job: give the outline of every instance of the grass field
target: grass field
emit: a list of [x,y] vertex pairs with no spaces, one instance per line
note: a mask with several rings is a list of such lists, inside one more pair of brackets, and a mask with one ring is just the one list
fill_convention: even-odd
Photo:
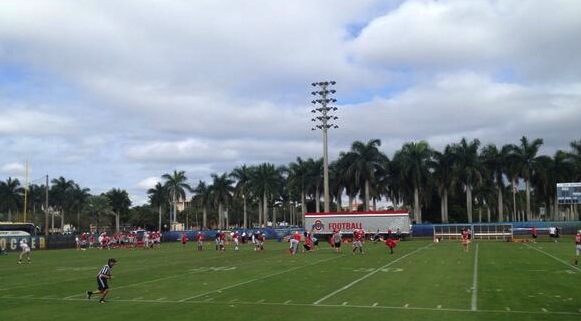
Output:
[[[287,243],[268,241],[264,252],[255,252],[245,243],[237,253],[230,246],[226,252],[215,252],[209,242],[206,251],[199,252],[192,241],[185,250],[177,243],[167,243],[157,250],[66,250],[36,251],[32,253],[33,264],[17,265],[17,252],[0,257],[0,320],[73,320],[77,321],[106,320],[276,320],[460,320],[581,320],[581,268],[573,265],[574,247],[572,239],[566,237],[558,243],[543,241],[536,243],[507,243],[496,241],[477,241],[471,244],[469,253],[464,253],[459,243],[453,241],[438,243],[416,239],[399,243],[392,256],[383,244],[365,243],[366,255],[353,255],[347,245],[339,255],[323,244],[317,252],[286,255]],[[89,301],[85,296],[86,291],[96,287],[95,276],[109,257],[115,257],[120,262],[114,267],[109,302],[101,305],[96,297]]]

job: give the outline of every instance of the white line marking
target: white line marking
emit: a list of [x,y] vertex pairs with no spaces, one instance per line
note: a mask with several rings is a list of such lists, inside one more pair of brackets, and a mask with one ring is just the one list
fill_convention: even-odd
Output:
[[344,286],[324,297],[314,302],[313,305],[315,305],[319,304],[329,298],[347,289],[365,279],[388,267],[393,264],[398,262],[406,257],[416,253],[417,252],[432,245],[434,243],[430,243],[430,244],[423,248],[420,248],[413,251],[379,268],[375,269],[371,272],[356,280]]
[[554,256],[551,254],[547,252],[530,245],[526,244],[526,246],[537,251],[546,255],[562,263],[563,263],[569,267],[581,272],[581,268],[571,264],[571,263]]
[[137,301],[143,299],[143,297],[139,297],[131,299],[133,301]]
[[278,275],[293,271],[299,269],[303,269],[306,267],[314,265],[339,258],[343,256],[336,256],[323,260],[318,261],[310,264],[298,266],[281,271],[265,275],[261,277],[251,279],[241,282],[237,283],[218,289],[201,293],[200,294],[183,299],[179,300],[179,302],[183,302],[203,296],[214,293],[218,293],[221,291],[226,290],[246,284],[254,282],[258,280],[269,278]]
[[[421,307],[382,306],[378,306],[374,307],[369,305],[345,305],[347,306],[337,305],[320,304],[316,307],[336,309],[343,308],[347,311],[354,309],[408,310],[442,312],[461,312],[459,313],[473,312],[467,309],[444,308],[440,309]],[[503,313],[506,315],[547,315],[537,311],[516,310],[512,311],[507,306],[506,310],[489,310],[481,309],[476,312],[480,313]],[[120,303],[127,303],[132,305],[139,304],[161,303],[166,304],[183,304],[182,302],[174,300],[166,300],[162,301],[152,300],[143,300],[135,301],[124,299],[119,299],[115,300],[118,296],[112,299]],[[219,305],[229,304],[225,301],[215,301],[211,298],[206,300],[192,301],[186,302],[194,305],[205,304],[209,303]],[[579,312],[571,310],[569,311],[551,311],[551,315],[566,315],[581,316],[581,308]],[[28,300],[45,301],[71,301],[60,298],[49,299],[38,297],[33,297]],[[259,304],[266,306],[284,306],[285,304],[278,302],[265,302]],[[312,307],[312,303],[293,303],[286,306],[307,307]],[[239,301],[236,305],[246,305],[251,306],[259,303],[254,302],[247,302]],[[12,297],[4,296],[0,298],[8,299],[21,300],[17,297]],[[86,298],[72,299],[72,301],[86,302]]]
[[165,300],[167,299],[164,297],[156,299],[156,301],[160,301]]
[[475,256],[474,261],[474,267],[473,278],[472,293],[471,310],[473,311],[477,311],[477,303],[478,283],[478,256],[479,244],[476,244]]
[[292,302],[292,300],[288,300],[284,302],[284,304],[288,304]]

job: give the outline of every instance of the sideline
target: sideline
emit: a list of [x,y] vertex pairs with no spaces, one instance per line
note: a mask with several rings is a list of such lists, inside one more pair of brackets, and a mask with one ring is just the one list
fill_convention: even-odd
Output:
[[434,243],[430,243],[430,244],[424,247],[415,250],[381,267],[376,269],[360,278],[344,286],[324,297],[311,304],[317,305],[329,298],[347,289],[365,279],[371,276],[397,262],[409,256],[427,248],[431,246]]

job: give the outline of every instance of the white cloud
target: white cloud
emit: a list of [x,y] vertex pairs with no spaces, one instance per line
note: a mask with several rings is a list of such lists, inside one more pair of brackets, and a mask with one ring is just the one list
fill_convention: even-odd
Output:
[[10,177],[14,177],[19,178],[24,177],[26,173],[26,166],[20,163],[9,163],[2,165],[0,168],[0,172]]
[[64,0],[26,1],[9,0],[0,2],[0,128],[1,164],[22,163],[28,159],[35,174],[72,179],[98,193],[114,187],[128,189],[133,199],[144,201],[156,178],[175,169],[187,171],[189,181],[208,180],[211,172],[222,173],[242,164],[269,162],[282,165],[301,157],[322,157],[321,131],[311,131],[311,81],[337,80],[339,128],[329,131],[329,152],[332,158],[349,149],[354,140],[382,139],[382,149],[390,155],[405,142],[424,139],[437,148],[458,141],[464,136],[498,144],[515,143],[522,136],[545,138],[545,150],[567,149],[570,141],[579,138],[581,71],[581,43],[577,40],[581,24],[581,4],[571,1],[525,0],[521,1],[451,0],[438,1],[418,0],[388,2],[379,0],[297,1],[192,1],[114,0],[86,1]]

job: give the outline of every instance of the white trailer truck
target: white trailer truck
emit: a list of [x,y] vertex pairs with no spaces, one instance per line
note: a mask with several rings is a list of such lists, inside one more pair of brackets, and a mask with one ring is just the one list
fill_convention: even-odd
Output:
[[396,210],[394,211],[347,212],[309,213],[305,213],[305,228],[317,235],[331,235],[334,230],[340,230],[343,234],[347,234],[351,233],[355,230],[363,230],[368,234],[375,234],[378,232],[384,236],[390,231],[394,236],[399,232],[401,238],[410,237],[411,223],[408,210]]

